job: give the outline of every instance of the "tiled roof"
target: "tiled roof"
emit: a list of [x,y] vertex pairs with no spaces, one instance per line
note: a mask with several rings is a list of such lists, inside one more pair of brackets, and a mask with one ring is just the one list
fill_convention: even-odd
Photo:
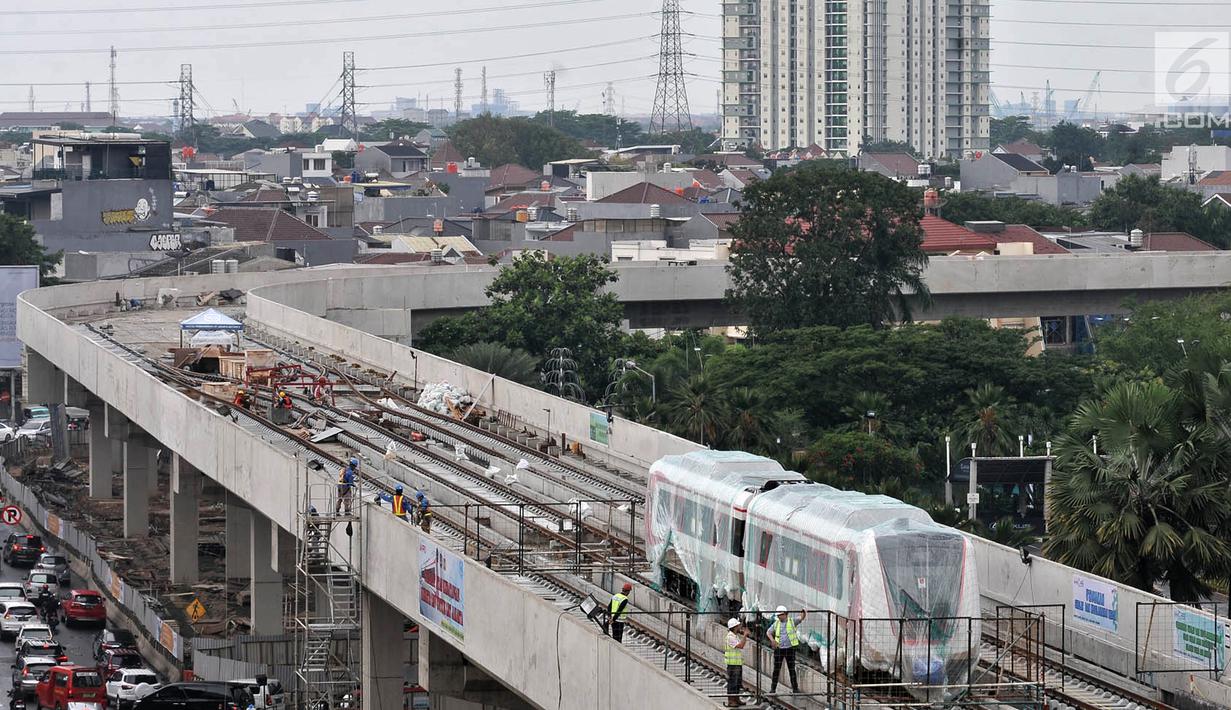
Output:
[[990,253],[996,248],[996,241],[983,234],[976,233],[964,227],[932,215],[925,215],[919,223],[925,233],[922,248],[925,253],[934,254],[948,254],[956,251],[971,252],[985,251]]
[[237,202],[255,202],[262,203],[269,202],[290,203],[289,196],[283,190],[271,188],[260,188],[241,197]]
[[1049,172],[1045,167],[1021,155],[1014,153],[992,153],[991,155],[1013,168],[1019,172]]
[[740,219],[741,213],[714,213],[702,215],[712,223],[721,231],[729,231],[734,224]]
[[1202,205],[1206,206],[1212,203],[1221,202],[1224,206],[1231,207],[1231,193],[1216,193],[1210,196]]
[[1203,186],[1216,185],[1231,185],[1231,171],[1211,171],[1196,183]]
[[281,132],[274,126],[264,121],[258,119],[255,119],[244,122],[243,127],[256,138],[272,138],[280,136]]
[[703,187],[711,189],[719,188],[724,186],[724,182],[717,174],[710,170],[706,169],[692,170],[689,173],[694,182],[698,183]]
[[862,155],[872,160],[894,174],[915,177],[918,173],[919,162],[907,153],[863,153]]
[[389,156],[394,157],[427,157],[425,153],[410,140],[400,139],[383,145],[373,146],[373,148],[377,149]]
[[1037,155],[1044,155],[1044,149],[1038,145],[1023,139],[1020,139],[1011,143],[1000,146],[1006,152],[1024,156]]
[[393,265],[428,261],[431,257],[430,253],[395,253],[383,251],[379,252],[369,252],[365,254],[356,256],[354,260],[355,264],[374,265]]
[[507,164],[491,169],[489,188],[506,187],[518,187],[535,186],[544,179],[541,174],[517,164]]
[[1143,236],[1143,250],[1174,252],[1187,252],[1218,251],[1218,248],[1189,234],[1182,232],[1159,232],[1155,233],[1148,233]]
[[510,195],[485,211],[489,213],[503,213],[518,209],[523,209],[531,206],[548,207],[553,207],[558,197],[555,192],[546,192],[535,191],[531,192],[521,192]]
[[460,164],[464,162],[465,158],[461,153],[451,142],[446,140],[437,147],[433,152],[430,159],[430,167],[435,170],[445,170],[449,163],[455,163]]
[[642,182],[619,191],[597,201],[598,203],[615,204],[683,204],[688,202],[687,198],[648,182]]
[[1063,247],[1048,239],[1028,225],[1005,225],[1003,231],[983,234],[998,243],[1009,243],[1028,242],[1033,244],[1033,253],[1037,255],[1056,254],[1066,254],[1071,252]]
[[208,217],[209,221],[224,223],[235,229],[235,242],[264,242],[318,240],[326,240],[331,239],[327,235],[280,209],[270,208],[223,207],[213,210]]

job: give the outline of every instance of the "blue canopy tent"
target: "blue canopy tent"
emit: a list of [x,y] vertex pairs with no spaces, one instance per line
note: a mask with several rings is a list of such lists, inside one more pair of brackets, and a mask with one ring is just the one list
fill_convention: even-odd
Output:
[[[243,330],[243,325],[238,321],[213,308],[209,308],[203,312],[184,320],[180,324],[181,328],[180,345],[183,346],[183,331],[193,331],[197,333],[237,333]],[[198,345],[194,341],[193,345]]]

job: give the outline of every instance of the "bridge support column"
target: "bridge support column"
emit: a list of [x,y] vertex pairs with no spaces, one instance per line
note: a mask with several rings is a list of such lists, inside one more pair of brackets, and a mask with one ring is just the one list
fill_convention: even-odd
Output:
[[370,710],[401,710],[403,703],[404,666],[408,652],[404,634],[405,619],[397,610],[376,595],[363,591],[362,610],[363,615],[362,638],[362,686],[364,690],[364,706]]
[[107,437],[106,418],[106,404],[99,404],[90,407],[89,486],[89,496],[93,498],[112,498],[114,464],[113,457],[113,441]]
[[149,498],[152,485],[156,479],[158,449],[149,445],[149,441],[134,438],[123,442],[124,462],[123,505],[123,530],[125,538],[143,537],[149,534]]
[[57,403],[63,403],[64,393],[64,373],[39,353],[27,347],[27,367],[25,375],[26,401],[26,406]]
[[228,493],[225,510],[226,574],[227,579],[247,579],[251,572],[251,536],[252,510]]
[[490,707],[506,708],[510,710],[530,710],[534,707],[468,661],[462,652],[451,645],[442,637],[421,624],[419,630],[419,684],[430,692],[433,708],[456,708],[456,704],[445,703],[438,705],[435,699],[447,697]]
[[273,554],[272,537],[276,530],[271,520],[260,513],[252,512],[250,525],[251,607],[252,633],[259,635],[283,633],[282,575],[278,568],[278,560]]
[[199,578],[198,549],[199,535],[199,503],[201,484],[201,473],[178,454],[173,454],[172,461],[170,495],[170,576],[172,582],[189,584],[197,582]]

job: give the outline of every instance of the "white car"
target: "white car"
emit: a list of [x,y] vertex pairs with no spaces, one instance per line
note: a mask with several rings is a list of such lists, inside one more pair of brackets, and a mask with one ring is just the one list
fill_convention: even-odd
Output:
[[52,594],[59,596],[60,592],[59,577],[54,569],[40,569],[36,568],[29,572],[26,580],[23,584],[27,600],[36,600],[45,585]]
[[56,553],[47,552],[42,554],[36,563],[35,568],[44,568],[55,572],[62,585],[67,585],[71,578],[69,571],[68,561],[65,555]]
[[23,627],[31,623],[38,623],[39,619],[36,607],[30,602],[23,600],[11,600],[0,602],[3,606],[3,614],[0,618],[0,638],[14,638]]
[[162,687],[155,672],[147,668],[123,668],[115,670],[106,680],[106,694],[108,705],[115,708],[127,708],[132,706],[135,701]]
[[0,582],[0,602],[15,600],[25,600],[25,593],[23,584],[19,582]]
[[243,683],[254,697],[254,710],[260,710],[264,708],[279,708],[284,707],[286,701],[285,692],[279,680],[275,678],[267,678],[264,686],[260,685],[255,678],[231,680],[230,683]]
[[21,627],[17,634],[15,639],[14,650],[19,652],[24,642],[29,640],[38,641],[54,641],[54,636],[50,627],[42,623],[28,623]]
[[16,427],[6,422],[0,422],[0,443],[6,443],[13,440],[16,436],[17,431]]
[[32,441],[39,437],[51,437],[51,423],[50,419],[31,419],[21,426],[16,433],[16,438],[23,438]]

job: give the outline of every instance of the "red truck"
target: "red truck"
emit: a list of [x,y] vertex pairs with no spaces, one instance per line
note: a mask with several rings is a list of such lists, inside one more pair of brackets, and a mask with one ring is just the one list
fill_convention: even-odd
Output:
[[52,667],[36,687],[37,707],[55,710],[67,710],[69,703],[87,703],[94,704],[101,708],[106,702],[105,689],[101,675],[96,668],[69,664],[63,664]]

